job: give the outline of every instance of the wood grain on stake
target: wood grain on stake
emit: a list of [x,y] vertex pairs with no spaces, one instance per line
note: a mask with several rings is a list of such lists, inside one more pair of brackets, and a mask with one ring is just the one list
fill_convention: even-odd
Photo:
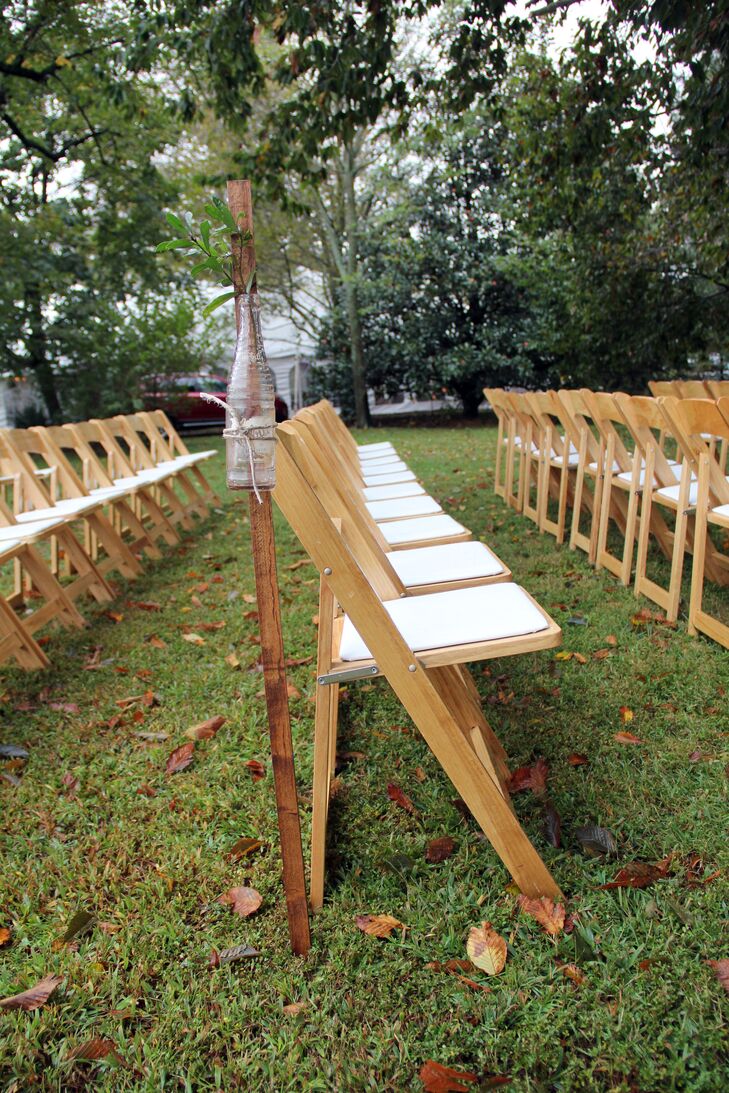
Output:
[[[286,897],[290,940],[293,952],[305,956],[310,947],[310,938],[305,880],[286,678],[270,492],[264,490],[260,504],[252,492],[249,496],[251,532],[261,640],[261,647],[282,858],[284,888]],[[248,181],[228,181],[227,193],[229,208],[242,230],[250,232],[250,241],[243,246],[240,236],[232,236],[235,295],[245,291],[251,278],[251,292],[256,290],[251,186]]]

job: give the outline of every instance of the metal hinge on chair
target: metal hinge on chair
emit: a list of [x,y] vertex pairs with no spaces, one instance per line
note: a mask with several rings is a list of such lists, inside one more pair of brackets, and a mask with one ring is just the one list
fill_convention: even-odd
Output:
[[331,685],[337,683],[342,683],[376,676],[381,673],[377,665],[348,669],[343,669],[319,675],[316,682],[320,685]]

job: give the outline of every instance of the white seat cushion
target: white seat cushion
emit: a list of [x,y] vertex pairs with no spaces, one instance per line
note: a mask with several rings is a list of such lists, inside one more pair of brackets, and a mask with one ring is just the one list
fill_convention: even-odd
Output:
[[387,474],[373,475],[363,474],[363,481],[365,486],[377,486],[396,483],[411,482],[416,481],[416,475],[411,471],[404,470]]
[[466,533],[466,529],[450,516],[444,514],[411,519],[393,521],[379,525],[379,530],[389,545],[394,545],[425,540],[448,538]]
[[9,539],[4,541],[0,545],[0,553],[4,554],[9,552],[17,547],[22,541],[18,539]]
[[[568,461],[568,467],[576,467],[579,463],[579,457],[578,453],[569,452]],[[552,463],[558,466],[562,466],[564,461],[562,456],[553,454],[551,460]]]
[[169,471],[165,469],[157,468],[145,469],[132,476],[122,478],[114,479],[114,486],[130,488],[154,484],[169,477]]
[[[621,465],[616,461],[614,461],[612,467],[612,473],[616,474],[621,471]],[[588,465],[588,471],[594,474],[597,470],[597,464],[593,462]]]
[[392,460],[382,464],[378,462],[374,466],[361,468],[362,474],[369,477],[397,472],[410,470],[404,461],[399,460]]
[[128,496],[130,491],[129,487],[123,486],[112,486],[108,487],[99,487],[91,490],[91,496],[100,501],[112,500]]
[[718,517],[723,520],[725,519],[729,520],[729,504],[725,504],[717,507],[711,510],[711,516]]
[[[656,497],[677,503],[680,489],[680,484],[673,486],[664,487],[656,491]],[[696,505],[698,494],[698,483],[694,480],[690,483],[689,494],[689,505]]]
[[397,451],[393,447],[372,452],[362,453],[361,450],[358,454],[360,463],[373,463],[382,460],[399,458]]
[[16,519],[21,523],[60,516],[67,517],[77,515],[99,506],[99,500],[93,497],[81,497],[79,498],[69,498],[60,500],[53,506],[17,514]]
[[362,445],[358,445],[358,451],[360,455],[372,454],[384,451],[395,451],[391,442],[378,442]]
[[[617,475],[617,478],[625,482],[630,483],[632,480],[632,471],[626,471]],[[642,462],[639,480],[639,484],[642,488],[644,484],[645,478],[645,463]],[[680,465],[672,461],[668,461],[668,465],[671,467],[679,467]]]
[[415,482],[381,486],[365,487],[362,492],[366,501],[374,501],[405,497],[412,497],[426,494],[424,488]]
[[[389,601],[384,606],[407,644],[413,651],[456,646],[531,634],[547,629],[548,621],[517,584],[508,583],[480,586]],[[345,617],[340,646],[340,658],[345,661],[369,659],[371,654],[349,619]]]
[[421,497],[417,497],[367,502],[366,506],[370,514],[376,521],[428,515],[442,512],[440,505],[432,498],[426,495]]
[[50,529],[64,525],[66,521],[62,518],[58,517],[54,519],[44,519],[0,528],[0,542],[3,542],[14,539],[19,539],[23,541],[42,533]]
[[389,552],[386,558],[406,588],[416,586],[496,576],[505,572],[503,565],[483,543],[476,541],[446,544]]

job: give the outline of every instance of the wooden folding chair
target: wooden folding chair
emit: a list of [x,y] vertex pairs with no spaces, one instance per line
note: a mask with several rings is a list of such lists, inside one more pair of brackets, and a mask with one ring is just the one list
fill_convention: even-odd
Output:
[[729,380],[719,380],[717,381],[707,381],[706,384],[708,392],[710,397],[717,401],[723,398],[729,397]]
[[[602,475],[603,468],[597,429],[592,422],[590,407],[586,404],[583,391],[560,390],[553,393],[554,410],[564,427],[566,435],[577,449],[577,468],[574,487],[574,500],[569,543],[570,549],[582,549],[587,555],[590,562],[594,565],[596,555]],[[580,524],[583,514],[589,518],[590,527],[587,533],[580,530]],[[592,481],[592,491],[588,488]]]
[[[336,723],[336,688],[341,682],[384,674],[518,886],[530,896],[559,895],[559,889],[516,819],[509,801],[504,751],[481,712],[474,686],[464,666],[469,661],[552,647],[560,641],[560,629],[517,585],[506,583],[402,599],[385,569],[377,567],[372,558],[355,558],[344,523],[340,532],[325,511],[289,453],[291,434],[281,427],[274,498],[321,574],[326,613],[320,616],[319,657],[330,669],[318,677],[319,689],[324,691],[317,707],[315,753],[317,784],[315,796],[316,832],[312,832],[313,864],[311,889],[313,907],[320,907],[323,890],[323,862],[329,780],[336,741],[332,739],[332,725]],[[335,603],[347,614],[335,618]]]
[[98,491],[123,488],[132,493],[139,502],[144,534],[155,544],[161,539],[170,545],[177,545],[179,537],[171,521],[156,498],[155,489],[165,476],[164,472],[152,471],[135,473],[128,460],[128,456],[108,430],[96,422],[80,422],[65,427],[73,438],[77,454],[82,464],[84,484],[92,496]]
[[[0,663],[4,663],[9,660],[14,658],[20,667],[26,669],[48,668],[50,662],[40,645],[35,640],[30,632],[8,604],[4,597],[0,596]],[[0,564],[4,560],[0,553]]]
[[149,426],[153,436],[156,430],[157,441],[161,446],[153,449],[153,457],[159,462],[158,456],[162,455],[162,460],[169,458],[176,460],[179,466],[185,466],[191,477],[195,479],[207,503],[212,506],[220,506],[222,502],[220,497],[207,480],[201,470],[199,464],[218,456],[218,449],[212,449],[191,453],[164,411],[156,410],[137,414],[140,418],[149,422]]
[[497,419],[497,437],[494,470],[494,493],[505,500],[506,492],[505,478],[502,472],[504,465],[508,466],[510,455],[508,450],[513,434],[511,419],[513,414],[510,402],[506,399],[504,389],[492,388],[484,388],[483,393]]
[[202,520],[209,515],[209,488],[206,495],[197,489],[192,471],[193,456],[175,456],[166,439],[156,426],[149,413],[140,412],[135,414],[127,414],[114,419],[121,435],[125,435],[129,444],[133,446],[135,458],[135,469],[140,470],[157,468],[169,471],[171,476],[170,481],[179,486],[182,495],[181,501],[186,514],[191,517],[195,516]]
[[[553,534],[559,544],[564,542],[567,508],[574,489],[570,477],[577,469],[578,451],[568,435],[563,433],[560,420],[554,405],[554,392],[528,392],[523,396],[538,427],[540,438],[538,500],[537,508],[538,522],[541,531]],[[553,521],[549,515],[549,497],[555,498],[557,505],[557,518]]]
[[729,532],[729,482],[710,438],[721,438],[729,441],[729,399],[723,399],[716,403],[702,399],[685,399],[665,398],[658,401],[685,458],[685,469],[691,468],[696,477],[695,520],[692,574],[688,629],[691,634],[702,632],[729,649],[729,626],[707,612],[704,606],[704,588],[707,577],[720,586],[729,586],[729,550],[716,548],[709,533],[711,527]]
[[703,380],[679,380],[675,382],[676,391],[670,392],[665,392],[661,395],[655,397],[670,397],[675,396],[683,399],[687,398],[692,399],[704,399],[713,397],[706,384]]
[[669,381],[648,381],[648,387],[652,397],[656,399],[660,397],[673,395],[677,397],[681,397],[680,390],[679,381],[671,380]]
[[[675,439],[668,429],[667,420],[656,399],[644,396],[630,396],[620,393],[614,397],[636,444],[636,453],[640,459],[641,500],[638,545],[635,565],[634,588],[636,597],[644,595],[664,609],[670,621],[675,621],[679,608],[683,565],[686,549],[690,549],[693,533],[689,523],[689,508],[696,502],[696,484],[687,465],[668,458],[660,442],[675,446]],[[647,575],[648,551],[652,536],[663,553],[672,562],[667,588]],[[664,512],[675,518],[674,529],[670,529],[663,516]]]

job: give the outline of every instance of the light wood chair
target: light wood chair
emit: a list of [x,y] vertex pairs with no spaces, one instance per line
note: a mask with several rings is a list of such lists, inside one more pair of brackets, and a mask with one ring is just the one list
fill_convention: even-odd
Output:
[[648,387],[652,397],[656,398],[666,396],[672,396],[681,397],[679,383],[680,382],[673,380],[667,381],[648,381]]
[[172,458],[177,461],[178,466],[186,466],[190,476],[194,478],[208,504],[212,506],[220,506],[222,502],[220,497],[205,477],[199,465],[220,455],[217,449],[209,449],[191,453],[181,437],[163,410],[141,412],[138,416],[149,423],[149,428],[153,436],[156,430],[158,446],[152,449],[156,463]]
[[678,380],[675,384],[677,390],[671,393],[666,392],[657,397],[673,397],[696,399],[704,399],[713,397],[704,380]]
[[[330,771],[336,744],[331,735],[336,723],[334,688],[345,680],[385,676],[519,887],[530,896],[559,895],[558,887],[519,824],[510,805],[507,784],[508,774],[503,749],[482,713],[472,681],[465,668],[465,662],[552,647],[560,641],[559,627],[516,584],[504,583],[402,599],[387,571],[372,558],[356,557],[343,521],[341,531],[323,508],[290,454],[291,431],[281,427],[274,498],[321,574],[324,612],[319,619],[319,663],[329,665],[329,672],[318,677],[318,686],[326,690],[317,707],[315,753],[317,791],[315,795],[316,831],[312,832],[313,862],[311,890],[313,907],[320,907],[323,890],[323,860]],[[341,605],[344,615],[336,614],[336,604]]]
[[134,447],[136,469],[141,470],[157,468],[169,471],[171,476],[170,481],[180,488],[182,506],[189,517],[195,516],[202,520],[208,516],[212,491],[203,492],[195,486],[197,481],[192,472],[192,456],[174,455],[167,439],[156,426],[149,413],[141,413],[122,415],[115,420],[121,434],[127,436],[127,442]]
[[[0,664],[14,658],[20,667],[26,669],[36,669],[45,668],[50,665],[50,660],[28,630],[9,605],[3,596],[0,596]],[[4,560],[3,551],[0,555],[0,564]]]
[[[568,506],[574,495],[574,477],[579,457],[577,448],[563,431],[560,419],[556,411],[552,392],[527,392],[523,397],[531,408],[532,416],[537,424],[541,438],[539,459],[540,463],[540,472],[537,513],[540,530],[554,535],[558,543],[563,543],[565,536],[566,518]],[[556,520],[550,519],[548,507],[551,496],[557,501]]]
[[725,532],[729,530],[729,482],[710,438],[729,439],[729,399],[723,399],[716,403],[702,399],[685,399],[665,398],[659,400],[660,409],[664,414],[685,458],[685,468],[690,468],[696,477],[695,522],[691,590],[688,627],[691,634],[702,632],[729,649],[729,626],[706,611],[704,604],[704,588],[707,577],[722,587],[729,586],[729,552],[716,547],[709,533],[712,527]]
[[719,399],[729,397],[729,380],[720,380],[716,381],[707,381],[706,385],[710,397],[718,401]]
[[[590,562],[594,565],[596,556],[603,466],[601,460],[599,432],[592,420],[590,407],[586,402],[582,391],[561,389],[555,393],[555,411],[565,427],[565,433],[577,447],[578,456],[575,480],[573,509],[569,543],[570,549],[581,549],[586,553]],[[583,515],[589,519],[589,532],[582,531],[580,526]]]

